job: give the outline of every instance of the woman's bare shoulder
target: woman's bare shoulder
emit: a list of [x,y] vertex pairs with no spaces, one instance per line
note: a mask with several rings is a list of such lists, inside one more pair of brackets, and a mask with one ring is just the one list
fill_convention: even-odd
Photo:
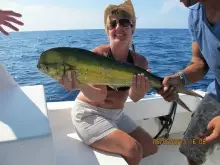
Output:
[[102,45],[98,46],[91,50],[94,52],[100,55],[104,55],[108,53],[109,49],[109,45]]
[[134,64],[144,69],[148,69],[148,62],[145,56],[140,54],[133,51],[132,52],[132,56],[134,60]]

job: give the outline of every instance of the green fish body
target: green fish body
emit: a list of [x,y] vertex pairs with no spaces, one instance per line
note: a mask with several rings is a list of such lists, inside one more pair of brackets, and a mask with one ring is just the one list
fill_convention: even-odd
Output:
[[[56,48],[52,48],[43,52],[39,58],[37,66],[39,70],[52,78],[57,81],[61,80],[63,76],[66,72],[74,70],[76,74],[77,80],[81,83],[87,84],[106,85],[110,86],[113,88],[124,86],[132,86],[132,80],[134,75],[142,73],[148,78],[152,88],[158,89],[162,87],[163,78],[157,76],[149,72],[144,69],[126,62],[122,62],[113,60],[106,57],[84,49],[67,47],[58,47]],[[178,93],[183,93],[185,94],[203,98],[202,96],[190,90],[185,89],[180,87],[176,89]],[[190,111],[190,109],[179,99],[175,101],[186,109]]]

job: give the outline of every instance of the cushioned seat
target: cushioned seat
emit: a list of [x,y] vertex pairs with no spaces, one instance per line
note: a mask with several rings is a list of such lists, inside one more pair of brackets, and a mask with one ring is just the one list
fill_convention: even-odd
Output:
[[54,164],[53,144],[51,132],[48,118],[47,114],[47,110],[45,98],[44,89],[42,85],[20,87],[14,80],[4,67],[0,65],[0,164],[21,165],[19,164],[26,165],[50,165]]

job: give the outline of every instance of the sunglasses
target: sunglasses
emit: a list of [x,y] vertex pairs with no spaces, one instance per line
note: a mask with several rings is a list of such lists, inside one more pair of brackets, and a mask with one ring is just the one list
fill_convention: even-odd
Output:
[[132,27],[133,26],[130,20],[126,19],[119,19],[118,21],[116,20],[111,20],[109,23],[109,25],[110,29],[114,29],[117,25],[119,22],[119,25],[123,27],[127,27],[131,26]]

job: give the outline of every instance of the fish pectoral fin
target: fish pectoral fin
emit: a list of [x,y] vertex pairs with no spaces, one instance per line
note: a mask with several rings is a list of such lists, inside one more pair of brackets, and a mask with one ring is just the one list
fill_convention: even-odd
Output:
[[72,75],[71,71],[67,71],[67,77],[69,82],[72,82]]
[[197,97],[204,98],[203,96],[191,90],[189,90],[182,88],[178,88],[177,91],[179,93],[181,93],[193,96]]
[[117,86],[114,86],[108,85],[109,87],[117,91],[118,91]]
[[[67,77],[69,82],[72,82],[73,81],[72,76],[72,71],[76,71],[74,70],[68,70],[66,71]],[[78,85],[82,85],[83,84],[80,80],[79,78],[78,80],[77,72],[75,72],[76,74],[76,80]]]
[[185,109],[190,112],[192,112],[186,104],[185,104],[180,98],[176,100],[174,101]]
[[117,91],[118,91],[118,88],[127,87],[131,87],[126,85],[125,86],[121,85],[108,85],[108,86]]

